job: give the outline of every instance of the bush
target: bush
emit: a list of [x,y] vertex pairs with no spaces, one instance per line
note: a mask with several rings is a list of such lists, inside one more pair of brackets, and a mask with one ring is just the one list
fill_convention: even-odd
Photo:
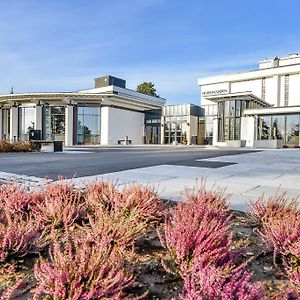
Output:
[[35,250],[35,244],[40,234],[39,229],[36,223],[32,217],[28,217],[23,219],[18,216],[6,211],[4,215],[5,215],[5,220],[0,221],[0,263],[12,257],[21,257]]
[[164,230],[164,236],[158,232],[162,244],[168,251],[173,264],[170,270],[166,265],[167,272],[178,273],[183,276],[188,273],[193,264],[193,260],[201,256],[203,265],[211,263],[213,259],[218,264],[228,256],[228,250],[231,244],[231,236],[229,232],[229,223],[230,217],[228,213],[229,209],[221,194],[207,191],[202,187],[195,193],[185,192],[186,203],[178,203],[176,208],[169,210],[169,216],[165,219]]
[[9,141],[4,140],[0,140],[0,152],[30,152],[34,150],[32,145],[30,142],[26,141],[11,142]]
[[142,222],[147,221],[148,224],[158,221],[163,216],[163,208],[162,203],[153,188],[147,187],[140,185],[135,185],[127,186],[122,192],[118,192],[115,184],[111,183],[94,181],[95,182],[87,186],[86,199],[89,208],[89,212],[93,214],[99,209],[103,211],[111,212],[111,214],[121,214],[125,215],[134,210],[137,219]]
[[133,284],[133,277],[125,273],[123,260],[116,254],[115,247],[104,235],[97,244],[91,245],[89,243],[81,241],[73,237],[62,244],[55,241],[53,248],[49,251],[50,261],[41,258],[34,268],[34,271],[37,283],[34,295],[34,299],[42,299],[46,298],[53,299],[119,299],[125,298],[126,294],[124,290]]
[[259,283],[252,284],[251,280],[252,274],[246,271],[242,268],[233,268],[227,265],[217,267],[213,265],[207,265],[203,267],[202,263],[195,262],[192,268],[191,273],[184,278],[184,286],[182,299],[187,300],[221,300],[225,299],[248,300],[259,300],[263,298],[263,294],[262,289]]

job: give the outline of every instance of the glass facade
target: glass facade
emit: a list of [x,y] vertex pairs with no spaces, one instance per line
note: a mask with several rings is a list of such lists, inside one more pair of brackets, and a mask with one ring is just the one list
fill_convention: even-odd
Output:
[[145,141],[143,141],[147,144],[160,144],[161,142],[161,118],[162,112],[159,108],[155,110],[150,110],[145,112]]
[[164,142],[166,144],[171,144],[175,141],[181,144],[187,144],[187,131],[188,127],[187,116],[184,116],[180,117],[165,117],[165,121]]
[[35,119],[35,108],[33,107],[22,107],[20,108],[19,109],[19,129],[20,133],[19,136],[21,140],[29,140],[29,130],[31,130],[35,128],[35,123],[34,125]]
[[2,138],[5,139],[5,140],[10,138],[10,109],[2,109]]
[[218,141],[223,142],[229,140],[240,140],[241,120],[243,113],[246,108],[260,108],[264,106],[254,101],[248,100],[239,100],[235,99],[235,100],[222,101],[218,103]]
[[79,106],[77,109],[77,144],[81,145],[86,144],[101,144],[101,107],[97,107]]
[[43,111],[44,117],[44,139],[47,140],[60,141],[64,141],[65,139],[65,107],[63,106],[45,106]]
[[299,145],[299,134],[300,114],[292,114],[290,115],[273,115],[259,116],[258,121],[258,139],[261,140],[271,139],[276,140],[283,140],[284,143],[288,145]]

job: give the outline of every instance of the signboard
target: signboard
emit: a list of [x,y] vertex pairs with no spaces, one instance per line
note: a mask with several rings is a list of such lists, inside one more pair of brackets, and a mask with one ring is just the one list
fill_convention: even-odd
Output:
[[202,92],[202,96],[207,97],[209,96],[213,96],[225,94],[229,93],[228,89],[219,89],[217,90],[212,90],[204,91]]

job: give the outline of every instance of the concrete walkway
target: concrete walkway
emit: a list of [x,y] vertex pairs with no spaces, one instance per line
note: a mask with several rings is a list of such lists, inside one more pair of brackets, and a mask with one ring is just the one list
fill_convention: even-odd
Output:
[[207,189],[216,186],[226,189],[226,193],[231,194],[230,203],[232,209],[243,210],[247,209],[249,201],[254,200],[263,194],[267,197],[276,193],[287,192],[288,197],[298,197],[300,194],[300,153],[299,149],[283,149],[224,156],[204,160],[207,161],[235,163],[231,165],[219,168],[190,167],[169,165],[162,165],[151,167],[134,169],[102,175],[84,177],[73,179],[77,184],[83,184],[96,179],[108,179],[112,181],[117,181],[121,185],[134,182],[151,185],[156,187],[161,197],[178,201],[183,200],[182,193],[185,187],[191,188],[195,187],[197,182],[201,181],[201,178],[205,178]]

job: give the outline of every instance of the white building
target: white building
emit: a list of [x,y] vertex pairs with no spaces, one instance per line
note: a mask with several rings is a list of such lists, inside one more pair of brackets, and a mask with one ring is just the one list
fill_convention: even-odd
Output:
[[259,70],[202,78],[198,80],[198,84],[201,88],[201,106],[205,108],[206,136],[206,141],[215,145],[244,146],[276,148],[284,146],[299,146],[300,86],[300,55],[296,54],[292,54],[287,57],[281,58],[277,57],[271,60],[264,60],[259,63]]
[[165,99],[147,95],[125,88],[125,80],[110,76],[106,76],[95,79],[95,88],[91,89],[74,92],[40,93],[32,93],[0,95],[0,139],[19,140],[27,140],[29,132],[32,129],[40,131],[40,140],[51,141],[64,141],[65,145],[90,144],[112,145],[117,144],[126,139],[133,144],[141,144],[144,140],[144,125],[145,111],[156,109],[160,109],[165,103]]

